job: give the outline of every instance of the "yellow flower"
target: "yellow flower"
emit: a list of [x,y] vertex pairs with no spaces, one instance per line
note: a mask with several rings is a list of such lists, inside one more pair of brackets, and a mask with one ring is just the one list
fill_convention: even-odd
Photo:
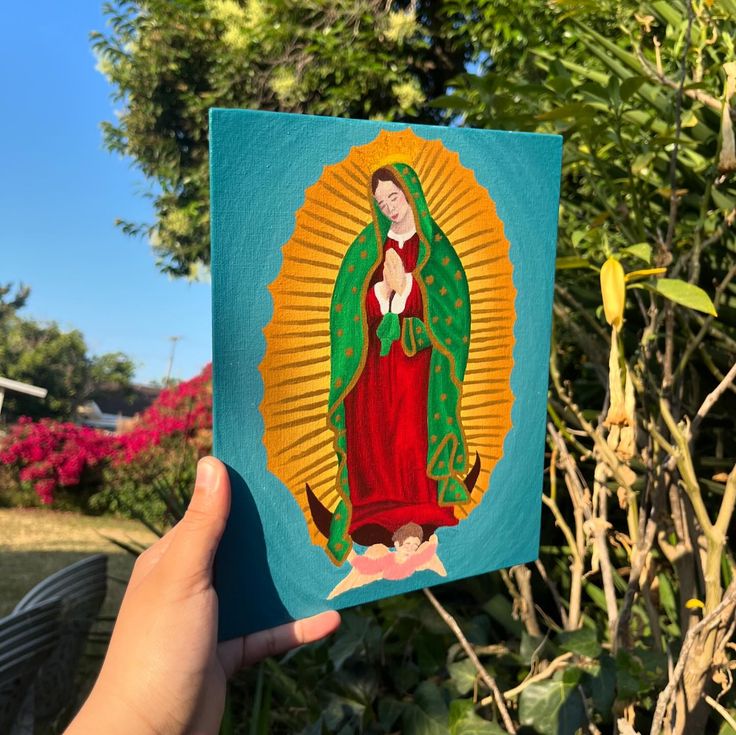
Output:
[[600,282],[604,311],[607,322],[616,330],[620,330],[623,320],[626,290],[624,270],[619,261],[610,256],[603,265],[600,272]]
[[279,67],[274,73],[270,81],[270,85],[280,102],[287,104],[293,103],[297,99],[298,85],[298,81],[296,76],[292,70],[285,67]]
[[414,11],[408,10],[406,11],[393,11],[388,14],[387,19],[387,26],[385,34],[388,39],[396,43],[402,43],[417,31],[418,25]]
[[405,82],[394,84],[392,90],[397,100],[400,107],[405,110],[423,104],[425,100],[425,96],[416,80],[410,80]]

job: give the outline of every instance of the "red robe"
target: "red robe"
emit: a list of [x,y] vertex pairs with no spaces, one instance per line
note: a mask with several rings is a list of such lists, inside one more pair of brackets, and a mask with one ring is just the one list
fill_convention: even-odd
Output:
[[[345,401],[348,476],[352,509],[352,517],[349,533],[360,544],[386,542],[394,531],[411,521],[424,527],[425,538],[439,526],[451,526],[457,523],[452,507],[439,507],[436,480],[430,479],[426,474],[428,441],[427,399],[432,348],[420,350],[412,358],[406,355],[399,339],[393,343],[387,356],[380,356],[380,341],[375,332],[383,317],[374,287],[383,277],[383,262],[372,276],[365,304],[368,327],[368,349],[364,369]],[[384,244],[384,255],[391,248],[400,255],[406,272],[411,274],[416,267],[419,248],[419,237],[415,234],[401,246],[389,236]],[[421,292],[414,277],[403,313],[399,314],[400,324],[406,316],[424,318]],[[359,529],[377,526],[384,530],[383,538],[361,536]]]

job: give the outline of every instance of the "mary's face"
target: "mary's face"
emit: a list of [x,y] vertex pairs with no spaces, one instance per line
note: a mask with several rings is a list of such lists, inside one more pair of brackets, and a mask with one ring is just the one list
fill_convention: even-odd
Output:
[[393,222],[403,222],[411,212],[410,206],[402,190],[393,181],[379,181],[374,194],[376,200],[381,212]]

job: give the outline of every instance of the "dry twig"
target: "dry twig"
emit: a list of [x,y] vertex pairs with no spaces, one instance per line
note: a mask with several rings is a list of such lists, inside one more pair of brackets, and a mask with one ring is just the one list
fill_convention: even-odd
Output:
[[431,591],[425,587],[424,593],[438,613],[451,630],[458,640],[466,654],[476,668],[480,677],[491,691],[495,702],[508,733],[515,735],[516,729],[510,716],[502,695],[495,680],[481,663],[471,645],[466,638],[454,617],[442,606]]
[[736,604],[736,579],[730,584],[719,605],[711,612],[703,617],[699,623],[689,630],[683,642],[682,648],[675,668],[666,686],[659,696],[655,711],[650,735],[660,735],[666,712],[672,698],[682,679],[691,650],[702,634],[721,627],[732,618]]

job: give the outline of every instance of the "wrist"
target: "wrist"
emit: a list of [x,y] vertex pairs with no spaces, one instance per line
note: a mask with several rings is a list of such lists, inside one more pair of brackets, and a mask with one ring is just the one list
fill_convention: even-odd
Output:
[[154,724],[145,718],[118,693],[107,691],[103,692],[99,682],[94,686],[87,699],[63,735],[97,735],[103,722],[105,735],[160,735],[165,729],[156,728]]

